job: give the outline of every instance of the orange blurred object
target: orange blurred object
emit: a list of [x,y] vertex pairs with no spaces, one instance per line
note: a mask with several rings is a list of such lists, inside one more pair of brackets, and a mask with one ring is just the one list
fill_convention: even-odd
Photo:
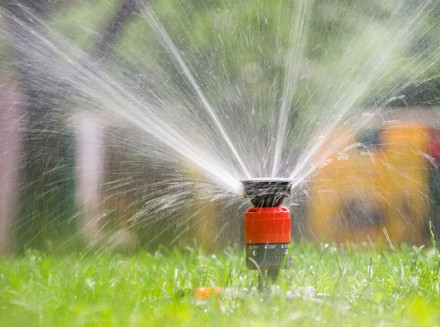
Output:
[[212,297],[216,298],[221,295],[224,291],[224,288],[216,287],[200,287],[195,290],[194,295],[194,299],[199,300],[206,300]]

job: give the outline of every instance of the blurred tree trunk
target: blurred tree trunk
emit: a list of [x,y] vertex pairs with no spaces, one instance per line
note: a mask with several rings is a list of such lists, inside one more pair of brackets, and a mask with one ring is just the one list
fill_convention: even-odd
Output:
[[106,26],[103,30],[95,44],[90,55],[98,59],[105,59],[111,55],[112,46],[115,44],[122,34],[123,29],[124,27],[130,19],[132,17],[138,12],[137,0],[123,0],[118,8],[114,14],[109,20]]
[[0,254],[10,253],[12,245],[13,220],[16,215],[16,211],[18,192],[18,182],[21,164],[22,129],[21,125],[23,122],[22,118],[23,100],[21,95],[8,86],[5,80],[0,79],[0,158],[1,165],[0,174]]
[[[105,159],[105,125],[99,117],[94,117],[91,115],[80,115],[75,119],[76,141],[76,160],[77,164],[76,175],[77,186],[76,189],[78,203],[82,210],[82,216],[79,222],[79,226],[82,236],[90,243],[95,242],[100,236],[101,229],[99,223],[102,213],[102,203],[104,202],[102,198],[102,185],[104,181]],[[99,61],[104,60],[111,56],[112,47],[118,40],[121,36],[125,25],[129,20],[137,11],[137,5],[136,0],[124,0],[109,20],[96,42],[90,53],[91,58]]]
[[[64,126],[61,116],[61,110],[63,101],[62,85],[54,81],[48,80],[39,69],[38,65],[32,53],[28,52],[21,47],[11,47],[9,60],[15,70],[18,83],[18,89],[24,97],[24,114],[26,123],[23,127],[22,158],[22,170],[19,189],[20,194],[19,209],[19,214],[14,226],[16,246],[20,248],[48,246],[61,234],[63,228],[69,229],[68,223],[73,214],[73,197],[68,193],[72,191],[72,172],[73,168],[71,151],[72,139]],[[46,17],[52,8],[49,2],[41,1],[12,1],[2,3],[6,10],[5,19],[8,29],[8,40],[11,44],[23,42],[23,35],[26,35],[26,42],[39,42],[34,34],[28,33],[30,29],[39,31],[41,27],[37,21],[27,17],[27,11],[33,12],[40,17]],[[13,19],[24,21],[27,27],[20,27]]]
[[102,186],[104,179],[104,174],[105,140],[104,138],[106,126],[102,119],[91,113],[81,113],[74,118],[75,135],[76,189],[76,199],[81,211],[81,215],[78,224],[82,237],[90,243],[95,242],[100,236],[100,219],[103,215],[101,205],[102,201]]

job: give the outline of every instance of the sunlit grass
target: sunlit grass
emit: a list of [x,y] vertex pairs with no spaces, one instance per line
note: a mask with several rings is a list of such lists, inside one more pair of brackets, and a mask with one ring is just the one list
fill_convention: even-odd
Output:
[[[261,326],[310,325],[357,326],[434,326],[440,319],[440,290],[439,281],[440,255],[436,250],[406,247],[392,251],[337,249],[329,245],[316,246],[302,243],[293,249],[293,267],[279,276],[279,287],[270,294],[258,294],[254,289],[256,285],[256,273],[246,270],[242,250],[227,250],[215,255],[204,255],[200,251],[189,249],[184,251],[164,250],[152,254],[144,252],[129,256],[101,252],[58,257],[29,250],[24,257],[4,258],[0,260],[0,326],[189,326],[200,325]],[[247,291],[236,295],[229,294],[203,302],[195,301],[192,295],[194,289],[201,286],[218,286]]]

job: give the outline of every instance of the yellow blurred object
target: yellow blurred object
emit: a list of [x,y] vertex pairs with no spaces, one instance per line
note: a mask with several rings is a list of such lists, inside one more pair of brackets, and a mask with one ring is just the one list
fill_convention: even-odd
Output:
[[[427,240],[426,229],[429,211],[428,195],[429,191],[427,167],[427,159],[422,155],[428,151],[430,132],[429,128],[421,124],[408,122],[388,126],[382,129],[380,134],[381,146],[370,148],[349,146],[356,143],[354,134],[346,131],[339,131],[330,136],[328,143],[340,145],[333,149],[332,153],[325,156],[318,154],[315,159],[318,169],[310,184],[308,219],[310,233],[313,239],[339,243],[360,243],[364,242],[373,243],[384,242],[421,244]],[[346,141],[338,141],[343,136]],[[327,143],[322,148],[328,148]]]

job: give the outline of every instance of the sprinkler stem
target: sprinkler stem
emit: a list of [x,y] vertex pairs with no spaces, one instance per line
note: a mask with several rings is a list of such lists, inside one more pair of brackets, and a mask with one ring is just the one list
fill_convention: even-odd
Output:
[[280,269],[266,269],[259,271],[258,278],[258,291],[262,292],[263,291],[267,290],[270,286],[271,285],[276,283],[279,273]]

